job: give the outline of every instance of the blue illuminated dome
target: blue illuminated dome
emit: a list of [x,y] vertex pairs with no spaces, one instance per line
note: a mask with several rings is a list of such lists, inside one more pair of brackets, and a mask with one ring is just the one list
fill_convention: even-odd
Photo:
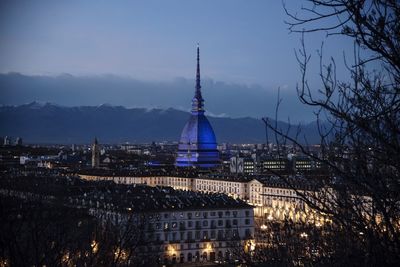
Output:
[[199,47],[197,47],[197,63],[196,86],[195,95],[192,100],[192,109],[190,117],[183,129],[178,148],[178,155],[176,159],[176,166],[181,167],[189,167],[193,166],[205,168],[210,168],[217,167],[220,162],[216,139],[212,126],[204,114],[204,101],[201,94],[200,77],[199,52]]

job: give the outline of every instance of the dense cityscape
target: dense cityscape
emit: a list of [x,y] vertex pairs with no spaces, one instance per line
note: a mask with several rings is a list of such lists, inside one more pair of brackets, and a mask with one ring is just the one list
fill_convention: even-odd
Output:
[[[298,232],[293,240],[308,239],[316,227],[321,232],[330,221],[329,217],[311,211],[298,193],[313,190],[307,186],[306,176],[315,179],[324,175],[324,168],[320,163],[302,154],[293,146],[278,146],[271,144],[217,145],[212,127],[204,115],[204,101],[201,94],[199,46],[197,49],[197,67],[195,96],[192,101],[192,110],[189,120],[183,129],[179,143],[102,145],[96,137],[91,145],[24,146],[21,138],[4,137],[1,156],[1,163],[4,170],[2,181],[2,198],[16,206],[34,202],[50,210],[54,207],[70,210],[86,218],[77,222],[79,228],[82,223],[96,223],[96,229],[115,231],[116,243],[106,249],[107,241],[96,236],[101,234],[91,228],[85,237],[79,235],[85,247],[76,248],[64,247],[62,255],[27,255],[23,258],[34,260],[28,264],[51,265],[50,259],[60,264],[75,265],[89,260],[101,265],[138,263],[144,265],[189,263],[245,263],[256,258],[257,249],[266,248],[271,251],[271,262],[284,260],[277,255],[281,246],[286,246],[283,223],[297,225],[291,229]],[[301,262],[303,257],[308,261],[322,253],[318,247],[309,245],[292,260]],[[7,243],[29,234],[8,229],[7,233],[15,233]],[[283,183],[279,177],[283,175],[296,182],[290,187]],[[96,257],[100,250],[113,251],[110,258],[105,255]],[[60,240],[42,240],[51,243],[51,247],[63,245]],[[13,263],[19,258],[10,251],[8,257]],[[25,214],[13,214],[18,219]],[[316,146],[314,153],[320,153]],[[39,210],[39,217],[45,215]],[[15,222],[7,227],[13,228]]]
[[[107,260],[114,260],[118,265],[139,260],[145,264],[157,264],[201,262],[216,263],[244,262],[261,247],[269,247],[272,262],[279,261],[280,246],[286,246],[285,224],[296,225],[297,239],[290,241],[303,243],[317,231],[322,231],[330,219],[314,214],[307,216],[308,209],[295,190],[307,190],[303,176],[318,177],[323,175],[323,168],[298,152],[292,147],[287,147],[288,155],[279,154],[274,145],[224,145],[220,146],[222,165],[215,169],[178,168],[174,166],[174,156],[177,150],[177,144],[157,143],[138,145],[100,145],[96,139],[91,145],[25,145],[20,138],[12,140],[6,136],[1,148],[2,188],[2,197],[5,203],[13,203],[10,207],[22,206],[37,216],[46,216],[49,224],[63,223],[63,218],[56,214],[61,211],[74,214],[71,223],[88,226],[90,222],[118,231],[133,231],[134,237],[128,240],[118,240],[124,248],[118,248],[121,252],[117,259],[98,258],[90,248],[91,242],[99,242],[99,248],[106,250],[101,242],[94,237],[100,233],[80,233],[90,229],[62,229],[62,231],[78,231],[83,242],[87,242],[85,249],[89,249],[90,256],[83,258],[78,257],[79,248],[72,249],[68,243],[56,244],[68,246],[62,251],[50,251],[42,255],[41,264],[51,264],[50,259],[69,266],[88,260],[108,265]],[[29,233],[15,232],[15,222],[10,220],[8,242],[16,241]],[[320,252],[311,245],[299,253],[297,260],[315,257]],[[296,181],[296,189],[290,188],[281,181],[277,175],[284,175]],[[10,219],[17,220],[23,211],[4,209],[14,215]],[[47,233],[40,242],[67,242],[64,240],[46,240],[52,233]],[[38,260],[34,255],[25,254],[24,259]],[[18,256],[10,254],[10,261],[18,260]],[[24,227],[24,218],[20,218],[20,227]],[[148,263],[149,254],[154,262]],[[48,217],[54,213],[54,221]],[[41,214],[45,209],[50,214]],[[14,244],[22,246],[30,244]]]
[[[0,89],[5,100],[0,105],[0,267],[17,266],[279,266],[399,266],[400,260],[400,48],[399,44],[400,4],[395,1],[318,1],[310,0],[296,12],[293,5],[282,4],[282,11],[289,20],[285,21],[290,33],[301,33],[300,49],[295,49],[296,64],[300,67],[301,80],[296,82],[296,96],[300,103],[311,108],[315,120],[305,125],[281,121],[278,117],[282,102],[280,85],[277,91],[275,114],[251,118],[234,119],[223,115],[210,114],[208,104],[246,110],[253,104],[240,99],[234,104],[223,97],[237,91],[226,90],[216,98],[207,97],[207,86],[226,85],[203,78],[203,71],[217,75],[215,62],[204,67],[199,42],[192,53],[193,88],[187,102],[189,110],[125,108],[106,104],[96,107],[81,106],[64,108],[50,103],[43,105],[35,102],[18,106],[2,104],[21,97],[18,86],[36,81],[19,74],[2,76],[1,72],[11,66],[9,56],[19,62],[13,53],[7,56],[6,64],[0,63]],[[321,85],[316,86],[311,74],[315,66],[310,64],[311,57],[306,48],[305,36],[323,32],[327,37],[338,36],[353,39],[354,65],[350,65],[345,55],[343,68],[338,65],[333,57],[325,64],[322,45],[316,53],[320,59],[318,76]],[[60,98],[69,98],[73,75],[64,75],[62,79],[54,78],[50,84],[67,88],[68,93]],[[123,87],[132,84],[132,79],[109,75],[105,79]],[[178,129],[169,129],[163,140],[163,127],[175,128],[182,113],[187,121],[178,126],[181,136],[170,137]],[[174,58],[166,67],[159,62],[158,71],[180,72],[172,66],[182,58]],[[108,58],[106,63],[114,67],[132,59],[115,60]],[[85,68],[103,64],[93,59],[81,62]],[[241,60],[239,66],[250,65],[260,54]],[[246,97],[258,97],[251,92],[261,86],[246,86]],[[3,5],[12,15],[20,4]],[[148,46],[133,49],[135,53],[149,53]],[[41,14],[36,3],[29,8],[33,15]],[[83,78],[78,84],[89,87],[92,78]],[[129,124],[133,115],[135,123],[132,128],[121,128],[117,125]],[[251,136],[246,136],[246,127],[257,125]],[[57,6],[52,10],[61,14],[72,14]],[[42,95],[62,95],[53,88]],[[8,15],[4,21],[15,24],[15,16]],[[108,11],[115,7],[104,3],[98,6]],[[138,74],[151,57],[147,55],[139,68]],[[249,142],[228,142],[227,137],[245,140]],[[177,78],[176,84],[186,85],[185,78]],[[0,54],[5,55],[8,47],[0,45]],[[151,83],[134,81],[146,89]],[[228,66],[229,70],[239,77],[234,66]],[[40,90],[46,87],[45,78],[39,84]],[[249,22],[253,19],[251,14],[242,14]],[[259,142],[260,128],[266,140]],[[146,28],[142,35],[148,38],[150,30]],[[107,24],[104,31],[117,30]],[[218,133],[235,132],[220,138]],[[86,35],[78,32],[74,36],[79,39]],[[165,86],[162,82],[153,82],[153,86]],[[252,9],[255,14],[265,16],[261,11]],[[128,96],[130,89],[119,88]],[[230,49],[214,47],[224,53]],[[148,91],[151,101],[157,98]],[[83,24],[91,22],[84,16]],[[107,50],[103,39],[101,48]],[[234,23],[224,29],[235,28]],[[8,31],[0,26],[0,33]],[[337,49],[327,48],[332,54]],[[163,33],[156,27],[153,32]],[[122,129],[135,129],[127,133]],[[192,39],[195,35],[184,33]],[[139,4],[126,5],[132,8]],[[95,15],[93,21],[100,22]],[[95,31],[94,36],[103,34]]]

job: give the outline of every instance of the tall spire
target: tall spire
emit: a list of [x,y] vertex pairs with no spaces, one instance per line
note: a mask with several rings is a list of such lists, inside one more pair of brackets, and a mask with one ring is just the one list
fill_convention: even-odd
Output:
[[197,45],[197,62],[195,92],[194,96],[192,99],[192,107],[191,114],[185,126],[182,131],[178,147],[178,153],[175,164],[178,167],[188,167],[211,168],[216,167],[220,165],[219,153],[217,149],[217,144],[215,134],[208,120],[204,114],[204,101],[201,94],[200,75],[200,51],[198,43]]
[[197,43],[197,62],[196,81],[196,86],[195,95],[193,99],[192,100],[192,113],[204,113],[204,107],[203,103],[204,101],[201,94],[200,75],[200,60],[199,43]]
[[200,88],[201,90],[200,79],[200,56],[199,47],[199,43],[197,43],[197,64],[196,81],[196,96],[199,92],[201,94]]

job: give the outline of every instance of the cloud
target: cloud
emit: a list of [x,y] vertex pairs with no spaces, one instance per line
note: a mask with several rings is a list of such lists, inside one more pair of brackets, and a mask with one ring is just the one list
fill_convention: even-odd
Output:
[[[105,103],[130,107],[157,108],[174,108],[186,111],[190,110],[194,89],[194,80],[179,77],[171,81],[148,81],[138,80],[127,77],[111,75],[76,76],[65,74],[57,76],[30,76],[17,73],[0,74],[0,104],[9,105],[18,105],[34,101],[49,102],[67,106],[91,105],[96,106]],[[207,114],[219,117],[252,117],[259,118],[265,116],[274,117],[277,97],[277,88],[267,88],[256,84],[250,85],[227,83],[210,79],[202,79],[202,91]],[[286,90],[281,90],[281,98],[283,98],[279,113],[279,118],[285,120],[289,117],[293,122],[313,120],[312,111],[300,103],[294,88],[288,85],[284,85]]]

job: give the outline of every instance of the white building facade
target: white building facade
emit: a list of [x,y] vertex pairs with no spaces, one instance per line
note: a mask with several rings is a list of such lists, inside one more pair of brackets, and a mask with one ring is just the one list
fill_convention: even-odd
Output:
[[80,178],[88,180],[111,180],[117,183],[132,184],[143,184],[151,186],[169,186],[175,189],[209,193],[223,193],[234,198],[239,198],[254,206],[254,215],[257,217],[267,218],[270,220],[282,220],[289,219],[295,221],[318,223],[324,223],[325,217],[314,212],[307,206],[300,194],[305,194],[310,193],[303,189],[292,189],[279,183],[263,182],[257,179],[248,180],[201,177],[192,178],[184,177],[160,176],[137,177],[84,175],[80,175]]

